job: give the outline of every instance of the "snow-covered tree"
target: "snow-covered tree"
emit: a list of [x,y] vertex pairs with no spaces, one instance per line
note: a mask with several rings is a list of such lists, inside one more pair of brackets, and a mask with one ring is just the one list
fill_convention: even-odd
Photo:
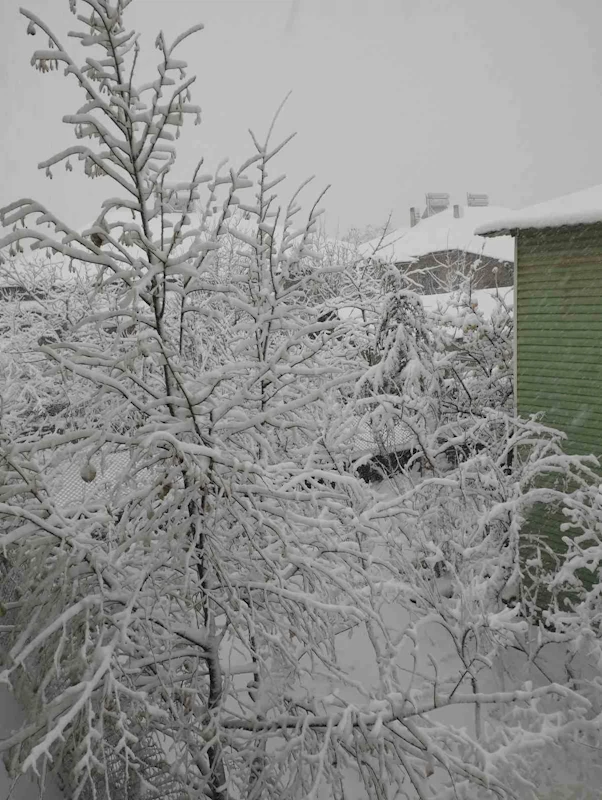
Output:
[[[86,104],[68,120],[79,139],[98,140],[98,148],[79,143],[43,164],[48,171],[61,161],[81,160],[88,176],[110,178],[124,195],[107,199],[95,223],[80,234],[33,201],[19,201],[2,210],[3,223],[12,230],[3,242],[12,257],[28,242],[75,264],[97,266],[95,303],[72,337],[39,345],[63,390],[84,382],[82,414],[63,430],[5,439],[2,456],[6,467],[2,515],[13,522],[2,540],[22,591],[15,626],[24,625],[34,607],[43,609],[24,637],[14,639],[4,677],[20,683],[34,719],[47,721],[4,745],[25,742],[16,755],[27,769],[52,753],[69,773],[74,792],[132,781],[143,787],[161,765],[173,758],[179,767],[172,779],[215,797],[284,782],[296,787],[319,782],[324,770],[309,757],[290,770],[292,753],[273,763],[265,758],[268,734],[247,736],[248,722],[231,725],[241,714],[260,721],[270,709],[304,712],[313,659],[331,659],[333,629],[363,616],[357,586],[336,579],[339,544],[357,526],[361,482],[332,471],[324,439],[328,394],[350,378],[352,364],[322,358],[333,326],[307,305],[308,287],[321,279],[320,269],[298,270],[312,254],[308,243],[320,214],[316,207],[299,227],[297,195],[283,209],[276,199],[267,166],[282,146],[254,140],[256,152],[241,168],[203,175],[199,164],[189,182],[169,182],[175,154],[172,141],[185,115],[200,113],[189,101],[190,79],[173,51],[195,28],[168,45],[160,35],[156,42],[161,54],[157,80],[143,87],[133,83],[138,41],[122,24],[124,5],[89,1],[80,44],[102,49],[80,69],[43,21],[27,12],[30,33],[46,33],[52,48],[35,53],[34,63],[43,71],[61,61],[86,93]],[[90,493],[68,492],[74,464]],[[32,685],[21,671],[31,663]],[[256,182],[246,176],[251,167],[259,170]],[[207,184],[203,206],[198,189]]]
[[[379,337],[381,361],[363,365],[353,341],[355,322],[324,317],[330,270],[314,247],[320,209],[314,204],[303,221],[297,194],[285,205],[276,194],[270,166],[284,143],[253,137],[254,154],[242,165],[205,173],[199,163],[187,181],[173,178],[177,134],[185,118],[199,114],[178,46],[202,26],[188,30],[170,44],[158,35],[159,65],[154,81],[137,82],[138,38],[124,26],[128,0],[69,0],[82,26],[74,35],[90,54],[81,68],[42,19],[24,10],[29,32],[49,37],[49,48],[35,52],[32,63],[43,72],[62,64],[84,93],[84,106],[64,120],[74,128],[78,143],[41,164],[43,169],[80,162],[88,176],[108,178],[114,188],[93,224],[80,233],[33,199],[18,200],[0,211],[7,234],[0,244],[13,257],[41,251],[92,275],[82,291],[89,308],[60,327],[61,335],[34,345],[44,359],[44,396],[59,392],[76,399],[73,412],[49,429],[4,425],[5,414],[35,422],[35,411],[10,391],[0,423],[0,533],[5,649],[0,680],[11,685],[26,705],[29,722],[0,745],[15,771],[60,769],[71,797],[206,797],[215,800],[291,798],[515,797],[528,786],[532,756],[558,744],[598,741],[591,701],[569,678],[501,688],[494,669],[496,657],[527,632],[518,607],[506,608],[505,591],[515,577],[518,532],[529,505],[549,497],[568,507],[571,523],[595,538],[600,511],[588,465],[562,455],[557,434],[484,408],[461,417],[461,432],[442,413],[451,358],[414,295],[391,300]],[[433,467],[388,495],[367,485],[353,472],[347,415],[362,400],[411,422]],[[424,632],[433,624],[443,630],[453,658],[425,656]],[[444,469],[440,458],[453,443],[488,442]],[[570,490],[537,488],[537,475],[554,471],[570,479]],[[464,729],[440,714],[460,708],[472,712]],[[519,466],[507,471],[509,451],[526,452]]]

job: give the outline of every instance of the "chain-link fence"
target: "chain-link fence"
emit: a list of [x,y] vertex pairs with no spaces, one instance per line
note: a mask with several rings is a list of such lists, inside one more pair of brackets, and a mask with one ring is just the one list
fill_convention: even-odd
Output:
[[364,417],[354,416],[351,429],[352,460],[357,463],[356,469],[361,478],[370,482],[379,481],[402,470],[412,455],[415,436],[412,430],[403,420],[401,416],[390,417],[385,421],[375,420],[367,413]]

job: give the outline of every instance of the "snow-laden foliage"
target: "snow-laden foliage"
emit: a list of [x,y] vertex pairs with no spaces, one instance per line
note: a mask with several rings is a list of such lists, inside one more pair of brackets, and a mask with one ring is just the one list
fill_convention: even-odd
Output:
[[67,425],[64,417],[81,413],[85,389],[81,381],[73,381],[68,392],[62,380],[56,380],[56,369],[39,350],[40,346],[74,339],[79,322],[88,314],[96,302],[93,286],[83,277],[61,269],[62,265],[57,259],[47,261],[38,256],[34,258],[15,257],[0,266],[0,295],[2,306],[0,329],[0,394],[2,406],[2,424],[4,432],[12,438],[27,435],[37,436],[41,428],[46,432],[61,430]]
[[[452,295],[434,311],[426,311],[419,296],[403,287],[403,281],[386,297],[375,343],[377,362],[358,382],[355,407],[369,410],[371,424],[379,430],[405,428],[410,434],[397,458],[388,460],[403,473],[388,480],[386,507],[399,524],[388,529],[383,561],[405,578],[404,591],[394,595],[394,605],[403,605],[416,626],[405,631],[420,646],[420,629],[439,627],[438,642],[461,663],[460,673],[447,672],[455,693],[465,681],[476,695],[486,686],[515,686],[523,679],[545,685],[556,678],[566,687],[579,688],[581,695],[550,706],[549,698],[528,715],[517,704],[506,714],[476,708],[474,722],[478,741],[493,752],[509,734],[496,726],[502,719],[512,728],[517,772],[542,791],[572,778],[583,786],[596,785],[590,752],[599,746],[600,590],[583,585],[584,571],[595,574],[600,565],[601,499],[596,459],[569,457],[562,450],[563,434],[512,416],[512,313],[500,295],[490,317],[480,312],[465,289]],[[556,516],[562,532],[569,535],[566,555],[554,552],[528,521],[534,509],[543,506]],[[538,748],[533,735],[574,714],[576,705],[585,713],[556,747]],[[424,656],[416,653],[412,680],[422,659],[433,682],[425,692],[435,696],[446,672],[444,662]],[[526,782],[508,775],[506,785],[529,797]],[[528,562],[522,544],[529,538]]]
[[500,290],[492,291],[493,308],[490,314],[484,313],[475,299],[469,280],[456,292],[451,294],[449,304],[442,304],[434,314],[434,322],[443,333],[445,349],[456,352],[452,373],[452,383],[456,383],[455,402],[448,392],[447,403],[454,403],[453,412],[459,414],[470,413],[479,414],[481,409],[491,408],[502,409],[511,414],[513,410],[513,320],[511,308]]
[[[549,640],[573,653],[576,627],[583,624],[582,657],[598,659],[597,594],[578,589],[578,558],[597,559],[601,512],[595,475],[583,459],[563,455],[560,435],[506,413],[511,390],[506,314],[486,321],[457,301],[456,310],[430,316],[418,297],[387,278],[381,325],[376,325],[379,280],[356,258],[346,262],[320,245],[317,203],[302,220],[298,194],[284,205],[275,193],[270,164],[283,145],[252,137],[255,154],[242,165],[205,173],[200,163],[187,181],[172,181],[177,133],[186,116],[198,116],[185,66],[176,48],[196,27],[169,44],[158,35],[159,65],[155,81],[137,83],[138,38],[124,27],[125,1],[70,0],[85,9],[76,38],[94,54],[80,68],[42,20],[25,10],[29,33],[43,33],[51,44],[32,58],[42,73],[61,63],[82,88],[86,104],[67,119],[79,142],[40,166],[81,161],[88,176],[109,178],[116,189],[91,227],[79,233],[32,199],[19,200],[0,211],[8,233],[0,243],[10,260],[46,251],[81,277],[74,313],[55,283],[43,295],[55,335],[14,327],[1,358],[9,380],[3,394],[0,491],[3,661],[0,680],[12,686],[28,710],[28,724],[0,744],[14,771],[59,769],[70,797],[254,799],[534,797],[556,747],[578,758],[581,745],[600,746],[595,672],[546,671],[539,654]],[[519,600],[518,537],[531,505],[548,500],[566,508],[568,523],[587,537],[587,553],[575,543],[558,577],[557,606],[534,641]],[[396,478],[375,487],[359,479],[351,421],[362,417],[376,431],[401,425],[411,433],[409,456]],[[516,682],[498,668],[508,653],[516,654]],[[576,609],[559,608],[568,576]],[[42,359],[36,370],[19,368],[19,353]]]

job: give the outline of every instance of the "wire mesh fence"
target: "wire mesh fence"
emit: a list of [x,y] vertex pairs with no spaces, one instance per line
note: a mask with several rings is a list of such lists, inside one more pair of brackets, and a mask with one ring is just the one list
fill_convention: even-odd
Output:
[[413,444],[416,438],[414,432],[401,415],[390,416],[385,420],[374,419],[369,413],[362,416],[354,416],[351,426],[352,437],[351,442],[356,471],[361,478],[369,482],[376,482],[403,470],[413,452]]

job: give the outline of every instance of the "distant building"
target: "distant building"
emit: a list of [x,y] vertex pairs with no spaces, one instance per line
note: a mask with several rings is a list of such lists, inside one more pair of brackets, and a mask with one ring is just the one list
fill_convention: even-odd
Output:
[[468,276],[477,268],[473,286],[478,289],[513,285],[514,246],[512,238],[507,236],[492,240],[474,234],[475,227],[508,213],[508,208],[489,206],[488,196],[483,194],[468,194],[466,205],[450,204],[450,195],[442,193],[428,193],[423,212],[415,207],[410,208],[410,227],[398,229],[384,237],[374,239],[363,246],[362,254],[384,262],[394,263],[410,277],[425,294],[444,292],[455,287],[458,273]]

